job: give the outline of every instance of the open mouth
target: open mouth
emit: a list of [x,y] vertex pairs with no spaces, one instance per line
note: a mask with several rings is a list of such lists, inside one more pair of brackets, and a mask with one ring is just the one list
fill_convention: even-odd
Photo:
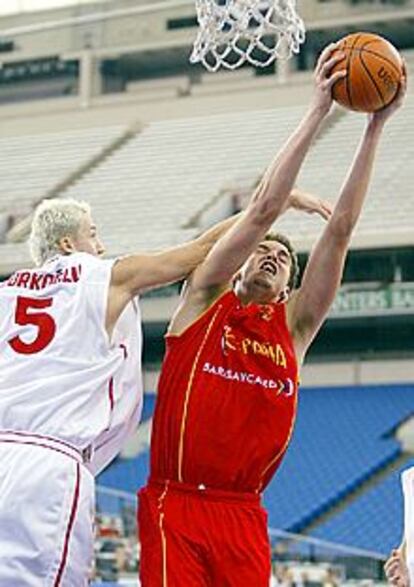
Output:
[[259,268],[263,271],[270,274],[270,275],[275,276],[277,272],[277,266],[276,264],[271,262],[272,261],[266,261],[261,264]]

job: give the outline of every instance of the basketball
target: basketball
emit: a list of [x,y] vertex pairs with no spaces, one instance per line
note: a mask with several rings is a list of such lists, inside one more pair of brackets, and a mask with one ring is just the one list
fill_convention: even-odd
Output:
[[332,72],[347,69],[347,76],[334,84],[333,91],[333,97],[341,105],[352,110],[364,112],[374,112],[387,106],[395,98],[403,72],[403,61],[397,49],[388,41],[379,35],[363,32],[359,32],[344,37],[340,42],[338,50],[345,53],[345,59],[334,66]]

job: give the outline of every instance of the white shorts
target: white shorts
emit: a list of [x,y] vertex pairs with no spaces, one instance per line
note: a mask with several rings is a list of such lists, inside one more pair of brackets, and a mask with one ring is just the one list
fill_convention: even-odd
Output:
[[94,489],[94,478],[82,463],[82,457],[77,450],[63,442],[45,437],[23,433],[0,432],[0,587],[83,587],[88,584],[93,559]]
[[406,544],[406,557],[410,580],[410,586],[414,587],[414,467],[413,467],[403,472],[402,477],[402,482],[404,498],[404,536]]

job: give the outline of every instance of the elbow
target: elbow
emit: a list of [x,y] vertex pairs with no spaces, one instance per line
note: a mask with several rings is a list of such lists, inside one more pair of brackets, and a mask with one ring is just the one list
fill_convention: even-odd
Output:
[[251,223],[258,226],[265,227],[270,227],[271,225],[281,213],[283,207],[278,198],[275,197],[271,198],[264,198],[261,200],[256,200],[247,208],[246,213]]
[[214,240],[208,241],[199,240],[194,243],[190,255],[186,256],[180,268],[182,272],[182,277],[179,278],[188,276],[188,274],[192,273],[199,264],[202,263],[208,254],[215,242]]
[[332,236],[335,240],[342,241],[348,241],[351,237],[355,227],[356,222],[347,214],[339,214],[332,217],[329,223],[329,230]]

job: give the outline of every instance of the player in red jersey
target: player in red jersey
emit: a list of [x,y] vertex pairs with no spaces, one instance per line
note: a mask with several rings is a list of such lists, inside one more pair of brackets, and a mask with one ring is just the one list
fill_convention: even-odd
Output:
[[355,158],[334,210],[309,260],[300,289],[293,291],[297,269],[296,257],[288,240],[280,236],[265,238],[270,226],[290,203],[289,196],[304,158],[319,127],[332,106],[331,87],[345,72],[330,73],[342,55],[331,56],[336,44],[323,51],[316,68],[314,96],[308,113],[269,168],[242,217],[216,244],[188,281],[179,307],[170,325],[153,424],[150,477],[147,487],[140,492],[138,517],[141,546],[141,579],[143,587],[269,587],[270,555],[266,514],[260,504],[260,495],[276,471],[287,448],[294,424],[298,389],[298,371],[308,348],[326,316],[339,286],[351,234],[360,214],[372,171],[375,154],[385,122],[401,104],[405,93],[405,78],[397,100],[386,109],[370,116]]

